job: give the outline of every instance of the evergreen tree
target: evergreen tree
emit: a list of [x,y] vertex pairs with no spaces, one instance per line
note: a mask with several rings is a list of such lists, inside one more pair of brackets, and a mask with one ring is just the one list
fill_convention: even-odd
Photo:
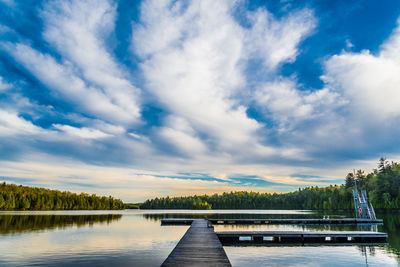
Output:
[[345,186],[347,189],[351,188],[355,186],[355,182],[354,175],[353,173],[348,173],[346,177],[345,184]]
[[8,184],[4,183],[0,183],[0,209],[5,210],[66,210],[73,209],[71,210],[86,209],[123,209],[124,205],[121,200],[112,198],[111,196],[107,197],[101,197],[94,195],[89,195],[84,193],[78,194],[53,190]]
[[205,195],[201,196],[155,198],[155,199],[145,201],[139,208],[145,209],[252,209],[353,209],[353,191],[356,182],[359,190],[363,189],[367,190],[371,201],[375,208],[388,209],[400,209],[400,163],[388,163],[385,158],[381,158],[378,163],[378,168],[366,175],[363,170],[357,170],[356,174],[350,173],[346,176],[344,185],[337,186],[337,185],[320,188],[312,186],[288,193],[280,194],[275,193],[237,192],[224,193],[220,195],[215,194],[210,196]]

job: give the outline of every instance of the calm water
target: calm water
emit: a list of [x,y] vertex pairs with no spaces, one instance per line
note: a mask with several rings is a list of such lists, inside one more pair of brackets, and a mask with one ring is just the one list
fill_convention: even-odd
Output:
[[[148,211],[127,210],[123,211],[59,211],[37,212],[0,212],[0,266],[159,266],[165,259],[185,232],[189,226],[161,226],[159,221],[163,218],[192,217],[202,218],[206,215],[210,218],[325,218],[351,217],[353,214],[335,213],[325,214],[306,211],[246,211],[242,210],[206,211]],[[233,266],[389,266],[400,266],[400,214],[377,215],[384,220],[384,225],[377,228],[389,234],[389,244],[385,246],[304,246],[277,246],[273,247],[251,246],[224,246],[225,250]],[[313,226],[267,225],[247,226],[217,225],[214,230],[289,230],[361,230],[356,226]]]

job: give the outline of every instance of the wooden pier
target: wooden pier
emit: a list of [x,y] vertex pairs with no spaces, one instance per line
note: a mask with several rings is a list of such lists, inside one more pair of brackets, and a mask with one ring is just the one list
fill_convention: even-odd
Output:
[[230,262],[224,250],[220,241],[215,233],[213,228],[207,220],[203,219],[196,220],[191,220],[191,225],[190,227],[171,253],[161,266],[231,266]]
[[[232,231],[214,232],[214,228],[211,223],[222,224],[273,224],[270,219],[265,220],[249,219],[231,220],[181,219],[162,219],[162,225],[191,225],[185,234],[161,266],[232,266],[223,248],[222,244],[239,246],[248,245],[274,246],[289,245],[376,245],[387,244],[387,233],[360,231]],[[315,224],[326,224],[330,222],[333,224],[360,223],[361,219],[305,219],[287,219],[275,219],[273,220],[281,225],[283,220],[288,224],[305,224],[311,221]]]
[[[228,224],[239,225],[245,225],[268,224],[273,225],[278,224],[282,224],[286,225],[290,224],[309,225],[329,224],[340,225],[345,225],[368,224],[383,224],[383,219],[363,219],[343,218],[338,219],[208,219],[214,225],[224,225]],[[162,219],[161,222],[162,225],[191,225],[194,219]]]

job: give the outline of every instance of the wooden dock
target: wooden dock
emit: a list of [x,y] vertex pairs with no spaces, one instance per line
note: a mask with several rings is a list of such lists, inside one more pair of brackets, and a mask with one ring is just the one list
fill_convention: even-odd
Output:
[[217,236],[223,244],[258,243],[298,243],[302,244],[306,243],[331,244],[338,244],[368,243],[381,244],[387,242],[387,233],[362,231],[225,231],[223,232],[216,232]]
[[[338,219],[208,219],[214,225],[224,225],[228,224],[237,225],[245,225],[268,224],[272,225],[279,224],[288,224],[311,225],[330,224],[345,225],[368,224],[383,224],[383,219],[363,219],[343,218]],[[194,219],[162,219],[161,222],[162,225],[191,225]]]
[[230,262],[224,250],[220,241],[215,233],[213,228],[207,220],[203,219],[192,219],[190,227],[170,254],[161,266],[231,266]]
[[[214,232],[214,228],[212,225],[213,220],[199,219],[163,219],[161,225],[185,225],[190,224],[190,227],[161,266],[232,266],[223,248],[222,244],[226,245],[245,246],[254,245],[269,246],[302,245],[377,245],[386,244],[388,235],[386,233],[361,231],[232,231]],[[271,219],[266,220],[246,219],[234,220],[231,219],[227,220],[217,220],[215,224],[270,224]],[[342,220],[332,224],[343,224],[351,222],[358,223],[363,220],[347,219],[333,219],[336,220]],[[323,224],[328,224],[327,219],[311,219],[313,224],[317,224],[322,220]],[[292,222],[297,224],[308,223],[310,219],[305,222],[301,219],[291,220],[288,224]],[[283,219],[273,219],[280,224]]]

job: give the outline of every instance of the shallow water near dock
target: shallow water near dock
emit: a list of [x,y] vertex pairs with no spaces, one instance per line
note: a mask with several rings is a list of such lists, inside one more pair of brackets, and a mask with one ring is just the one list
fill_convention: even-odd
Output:
[[[220,210],[204,211],[182,210],[124,210],[122,211],[30,211],[0,212],[0,266],[159,266],[166,258],[186,231],[189,226],[161,226],[161,219],[168,218],[219,218],[223,219],[244,218],[336,218],[353,217],[352,213],[281,210]],[[276,246],[225,246],[224,248],[233,266],[395,266],[400,266],[400,214],[377,214],[377,217],[384,220],[384,224],[377,227],[377,231],[389,233],[388,245],[378,246],[307,246],[284,245]],[[246,230],[328,230],[338,231],[345,230],[374,230],[367,226],[344,225],[215,225],[215,231]]]

